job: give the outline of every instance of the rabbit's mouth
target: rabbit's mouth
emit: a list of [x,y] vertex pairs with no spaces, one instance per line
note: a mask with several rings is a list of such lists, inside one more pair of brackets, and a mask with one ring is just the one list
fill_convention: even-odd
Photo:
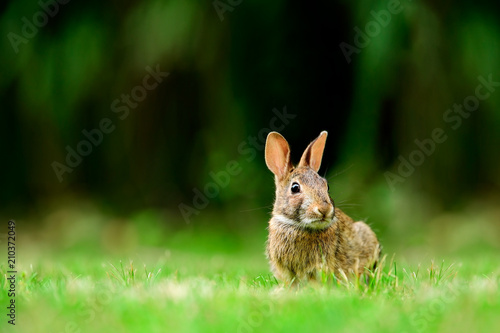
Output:
[[329,218],[321,218],[323,219],[304,220],[302,224],[306,227],[313,229],[324,229],[328,227],[334,222],[335,222],[335,219]]
[[300,221],[296,221],[283,215],[275,215],[272,219],[281,224],[287,225],[291,225],[297,227],[308,229],[319,230],[327,228],[337,221],[337,217],[329,218],[324,217],[322,218],[314,217],[316,218],[307,218]]

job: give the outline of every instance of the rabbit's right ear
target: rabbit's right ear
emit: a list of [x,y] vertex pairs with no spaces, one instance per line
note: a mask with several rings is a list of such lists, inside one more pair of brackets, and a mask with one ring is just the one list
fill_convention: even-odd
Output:
[[326,138],[328,133],[326,131],[322,131],[317,139],[311,142],[304,152],[299,163],[299,167],[302,166],[308,166],[317,172],[320,167],[325,146],[326,142]]
[[282,135],[276,132],[270,132],[267,137],[265,149],[265,158],[267,167],[275,174],[278,180],[282,180],[289,172],[293,167],[290,160],[290,149],[288,143]]

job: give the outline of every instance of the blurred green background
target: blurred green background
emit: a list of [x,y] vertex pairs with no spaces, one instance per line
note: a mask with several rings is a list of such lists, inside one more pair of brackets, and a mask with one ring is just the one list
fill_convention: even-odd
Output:
[[[421,260],[439,255],[457,257],[498,251],[500,242],[499,205],[500,87],[494,83],[479,91],[490,94],[475,106],[473,97],[482,79],[500,83],[500,4],[492,1],[401,1],[391,13],[388,1],[208,1],[172,0],[63,2],[47,6],[33,1],[21,0],[3,2],[0,9],[1,50],[0,57],[0,89],[1,109],[0,220],[16,219],[26,247],[69,251],[73,249],[111,253],[131,253],[142,247],[173,248],[204,252],[249,250],[264,265],[263,246],[274,195],[273,177],[264,164],[263,139],[274,123],[291,144],[293,161],[297,162],[304,148],[323,130],[330,132],[320,173],[330,179],[331,193],[338,206],[357,219],[367,219],[381,239],[386,251]],[[423,155],[415,141],[426,142],[439,127],[447,138],[444,143],[436,143],[432,153]],[[397,169],[411,157],[422,163],[402,178]],[[468,101],[476,111],[462,115],[449,110]],[[81,149],[88,156],[70,157],[74,167],[68,166],[68,151]],[[272,122],[278,113],[289,113],[288,123]],[[341,43],[346,43],[357,50],[346,58]],[[213,174],[218,175],[226,185],[213,187]],[[238,170],[224,179],[229,162]],[[104,119],[109,133],[96,134]],[[84,132],[94,133],[95,144],[89,144]],[[150,71],[168,72],[155,81]],[[188,219],[178,207],[191,207]],[[197,189],[208,199],[197,199]]]

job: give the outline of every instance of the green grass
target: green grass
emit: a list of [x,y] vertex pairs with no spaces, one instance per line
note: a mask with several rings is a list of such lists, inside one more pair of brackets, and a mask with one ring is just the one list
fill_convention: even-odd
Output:
[[478,210],[484,215],[467,213],[437,216],[432,219],[406,212],[394,216],[387,233],[377,231],[387,256],[377,269],[361,279],[324,276],[324,283],[303,285],[298,288],[287,288],[277,282],[270,274],[264,251],[266,233],[267,211],[239,215],[235,221],[230,213],[206,211],[196,224],[175,223],[175,217],[154,211],[142,212],[122,220],[86,206],[80,209],[65,206],[32,221],[18,222],[16,250],[17,277],[16,292],[16,327],[7,324],[8,285],[6,278],[6,249],[4,239],[0,240],[0,274],[0,309],[0,332],[244,332],[500,332],[500,266],[498,209]]
[[[332,331],[339,332],[491,332],[499,328],[500,299],[498,257],[493,254],[455,263],[438,261],[414,265],[398,262],[398,256],[387,257],[375,271],[367,273],[369,279],[327,279],[321,284],[287,288],[280,284],[270,275],[263,254],[258,252],[220,253],[203,254],[186,251],[148,248],[122,259],[70,251],[66,253],[37,259],[35,263],[27,264],[30,260],[26,257],[19,270],[17,285],[17,323],[15,329],[6,324],[5,314],[0,325],[1,331],[32,332],[304,332]],[[8,300],[6,293],[8,286],[4,278],[0,300],[3,309]],[[7,267],[1,266],[1,275],[5,276]]]

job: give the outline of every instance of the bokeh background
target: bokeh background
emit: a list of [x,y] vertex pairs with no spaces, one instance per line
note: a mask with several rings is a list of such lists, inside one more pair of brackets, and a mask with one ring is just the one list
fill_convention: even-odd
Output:
[[[388,11],[388,1],[212,1],[171,0],[117,1],[70,1],[46,8],[54,15],[40,14],[45,8],[34,0],[3,1],[0,10],[0,96],[1,106],[0,221],[16,220],[24,252],[35,256],[53,252],[110,255],[125,255],[146,248],[183,250],[187,261],[196,253],[254,253],[258,267],[266,267],[263,249],[274,193],[273,177],[264,164],[262,140],[277,112],[292,115],[280,131],[292,146],[292,158],[296,163],[307,144],[323,130],[330,132],[320,173],[329,178],[332,196],[340,207],[356,219],[367,219],[379,236],[387,253],[418,261],[439,258],[477,257],[499,251],[500,229],[500,154],[500,86],[455,128],[443,118],[448,109],[474,95],[481,77],[500,83],[500,3],[491,1],[401,1],[385,26],[370,32],[369,40],[346,60],[341,42],[356,47],[357,29],[366,33],[366,24],[376,21],[372,12]],[[407,176],[392,186],[387,181],[387,172],[397,175],[402,160],[419,148],[414,141],[428,139],[435,128],[442,128],[447,138]],[[109,119],[114,129],[59,180],[53,162],[66,164],[67,153],[87,137],[81,132],[98,129],[103,119]],[[230,161],[236,161],[239,172],[230,176],[228,182],[195,208],[196,193],[214,181],[210,174],[225,172]],[[137,104],[121,101],[122,95],[139,94],[148,68],[170,73]],[[180,211],[179,204],[197,209],[187,220]],[[127,116],[112,107],[118,98],[116,106],[128,108]]]

